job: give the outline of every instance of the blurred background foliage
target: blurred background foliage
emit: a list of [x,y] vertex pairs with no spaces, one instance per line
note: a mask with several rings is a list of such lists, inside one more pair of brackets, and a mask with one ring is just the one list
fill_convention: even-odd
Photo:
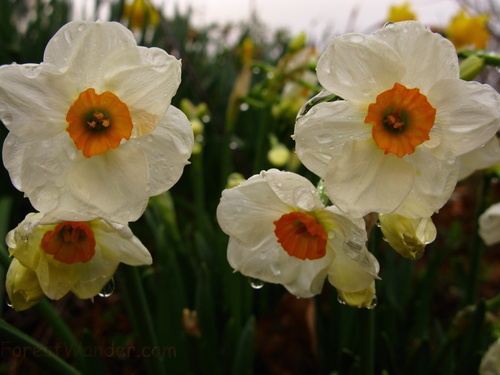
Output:
[[[305,35],[291,35],[285,30],[270,32],[255,13],[248,23],[194,27],[189,11],[166,18],[142,0],[130,5],[120,1],[111,3],[109,19],[130,26],[140,45],[157,46],[182,60],[182,82],[172,104],[182,109],[192,122],[197,146],[180,181],[169,192],[152,198],[144,216],[130,226],[154,256],[152,267],[133,268],[121,265],[112,285],[93,301],[76,299],[72,294],[58,301],[43,301],[36,307],[17,314],[4,303],[0,307],[0,339],[2,346],[0,373],[168,374],[464,374],[476,374],[482,354],[500,333],[499,313],[500,259],[498,246],[485,248],[477,234],[477,215],[500,197],[498,177],[492,172],[477,173],[459,184],[450,202],[434,217],[439,236],[419,261],[404,260],[388,246],[375,224],[371,232],[370,249],[381,262],[381,281],[377,282],[378,306],[372,310],[357,310],[338,303],[335,289],[326,285],[322,294],[313,299],[296,299],[282,287],[260,283],[233,272],[226,259],[227,238],[218,227],[214,213],[223,189],[266,168],[275,167],[300,173],[316,184],[319,180],[299,164],[293,152],[292,135],[296,113],[305,102],[320,90],[313,71],[319,53]],[[46,44],[59,27],[70,20],[71,4],[61,0],[0,0],[0,64],[41,63]],[[28,200],[11,185],[7,170],[0,169],[0,239],[32,210]],[[9,261],[4,241],[0,242],[0,278],[4,280]],[[478,78],[498,86],[498,69],[491,69]],[[494,49],[498,47],[498,18],[491,30]],[[45,355],[29,350],[21,353],[11,348],[40,347]],[[0,137],[4,139],[8,131],[1,126]],[[97,11],[107,4],[96,1]],[[6,300],[3,286],[0,297]]]

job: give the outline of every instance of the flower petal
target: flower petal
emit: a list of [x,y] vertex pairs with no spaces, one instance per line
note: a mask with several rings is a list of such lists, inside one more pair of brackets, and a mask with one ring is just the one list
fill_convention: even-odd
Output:
[[440,158],[450,158],[459,156],[471,151],[487,143],[496,133],[500,125],[500,95],[489,86],[475,82],[470,82],[449,79],[438,82],[433,86],[428,95],[429,101],[437,109],[436,120],[436,125],[441,127],[443,132],[442,141],[435,151]]
[[350,293],[357,292],[367,289],[377,277],[376,274],[378,271],[378,263],[374,256],[365,249],[360,254],[360,259],[355,260],[348,257],[342,252],[337,251],[336,256],[329,268],[328,273],[328,280],[334,287],[344,292]]
[[91,298],[97,295],[110,280],[113,276],[119,264],[119,261],[115,259],[104,259],[102,251],[98,250],[93,258],[88,262],[84,264],[79,264],[74,268],[78,270],[79,278],[71,290],[78,298],[84,299]]
[[458,60],[455,48],[451,42],[440,35],[429,30],[429,28],[420,22],[410,21],[389,24],[383,28],[374,33],[375,37],[391,46],[396,52],[406,68],[405,76],[398,82],[406,86],[419,88],[422,93],[426,94],[435,83],[443,79],[451,78],[456,79],[459,77],[459,69]]
[[403,158],[399,158],[392,154],[385,155],[375,144],[371,139],[366,141],[350,141],[345,144],[341,154],[332,158],[327,172],[325,176],[325,191],[335,205],[343,211],[359,218],[371,212],[381,212],[385,213],[394,211],[403,201],[411,190],[414,180],[414,168]]
[[[133,147],[129,141],[118,148],[90,158],[76,157],[68,174],[67,188],[73,198],[80,202],[82,212],[88,210],[98,216],[120,222],[135,221],[142,215],[146,207],[149,196],[149,177],[147,159],[141,149]],[[66,202],[59,208],[62,210],[71,210],[73,202]]]
[[453,160],[444,162],[434,157],[434,155],[426,152],[415,152],[408,160],[412,163],[415,169],[415,180],[412,189],[401,206],[395,212],[402,216],[413,219],[418,219],[424,217],[430,217],[442,207],[447,202],[456,186],[459,168],[459,164]]
[[495,136],[483,146],[461,156],[460,159],[460,169],[458,179],[459,181],[471,175],[474,171],[484,169],[500,163],[500,146],[499,139]]
[[400,57],[392,47],[378,38],[361,34],[346,34],[332,40],[324,54],[319,58],[317,66],[317,73],[320,84],[329,91],[362,108],[375,101],[375,97],[380,93],[389,89],[405,75],[405,69]]
[[92,221],[92,228],[98,241],[99,250],[102,254],[103,261],[112,260],[134,266],[151,264],[152,260],[151,255],[147,249],[136,236],[135,237],[129,227],[125,225],[113,223],[109,223],[103,220]]
[[185,115],[181,111],[174,107],[170,106],[165,116],[163,117],[158,126],[151,134],[134,139],[134,145],[140,148],[147,157],[149,170],[150,182],[150,195],[152,196],[160,194],[171,188],[180,178],[191,154],[194,143],[194,138],[192,129],[189,121]]
[[350,104],[344,101],[337,101],[332,103],[322,103],[315,106],[304,116],[298,119],[296,124],[294,137],[296,144],[296,151],[299,158],[304,165],[319,176],[324,176],[332,156],[342,153],[342,147],[347,140],[362,140],[371,138],[371,126],[364,124],[364,119],[366,115],[356,109]]

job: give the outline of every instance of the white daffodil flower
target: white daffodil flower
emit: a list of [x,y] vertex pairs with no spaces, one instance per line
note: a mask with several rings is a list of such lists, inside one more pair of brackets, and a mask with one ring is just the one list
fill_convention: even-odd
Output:
[[479,234],[487,246],[488,245],[492,245],[496,243],[500,243],[500,203],[496,203],[489,207],[479,218]]
[[229,263],[234,269],[249,277],[272,283],[282,284],[289,292],[299,297],[310,297],[320,293],[326,278],[337,289],[349,297],[343,300],[348,303],[352,300],[354,305],[368,307],[372,306],[372,300],[350,297],[358,293],[362,294],[374,284],[379,268],[377,260],[366,248],[366,239],[365,222],[361,219],[352,219],[334,207],[325,207],[313,185],[305,178],[297,174],[270,169],[254,176],[233,188],[224,190],[217,211],[217,219],[223,231],[230,236],[227,255]]
[[181,62],[161,49],[138,47],[132,33],[119,23],[74,21],[63,26],[47,44],[42,64],[8,65],[0,66],[0,119],[9,130],[3,149],[3,160],[15,187],[24,192],[36,209],[45,212],[57,210],[72,210],[121,222],[135,221],[145,210],[148,198],[166,191],[179,179],[191,153],[194,141],[189,121],[182,112],[169,104],[180,83]]
[[[24,267],[36,274],[40,288],[47,297],[58,300],[71,291],[78,297],[84,299],[91,298],[98,294],[111,279],[120,263],[134,266],[152,264],[151,254],[133,234],[128,226],[99,219],[67,213],[47,214],[33,213],[28,215],[17,227],[8,233],[6,241],[11,255]],[[25,283],[10,284],[16,278],[7,278],[7,290],[28,295],[32,289],[32,277]]]
[[460,157],[460,167],[458,179],[461,180],[466,178],[476,171],[488,168],[500,163],[500,145],[499,140],[495,135],[491,140],[481,147],[474,150]]
[[[341,210],[360,217],[370,212],[387,213],[394,212],[413,219],[430,216],[447,202],[459,178],[457,158],[484,145],[495,135],[500,123],[500,95],[488,85],[460,80],[458,60],[454,46],[447,40],[415,20],[388,25],[372,35],[348,34],[334,38],[318,62],[317,69],[318,80],[325,90],[338,96],[344,100],[319,103],[297,119],[294,136],[297,154],[306,167],[324,179],[326,193]],[[407,198],[409,202],[398,209]]]

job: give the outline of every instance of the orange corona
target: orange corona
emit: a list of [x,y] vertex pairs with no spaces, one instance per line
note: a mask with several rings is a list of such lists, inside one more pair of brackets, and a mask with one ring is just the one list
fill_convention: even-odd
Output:
[[114,94],[108,91],[98,95],[93,88],[89,88],[81,93],[70,108],[66,116],[66,120],[68,123],[67,131],[78,149],[82,151],[85,157],[89,158],[104,153],[109,149],[118,147],[123,139],[129,140],[133,126],[130,114],[127,106]]
[[83,222],[74,222],[66,221],[58,224],[54,230],[46,232],[43,237],[41,243],[42,249],[48,254],[53,255],[55,259],[63,263],[69,264],[73,264],[78,262],[85,263],[92,259],[95,253],[95,239],[94,234],[90,226]]
[[399,83],[395,83],[393,88],[378,95],[375,103],[370,104],[368,108],[368,113],[364,121],[365,123],[373,125],[372,130],[372,135],[374,140],[378,147],[384,150],[385,154],[392,153],[400,157],[407,155],[412,154],[417,146],[430,139],[429,134],[434,124],[436,114],[436,110],[429,103],[426,96],[420,93],[419,88],[409,89]]
[[275,229],[275,234],[282,247],[289,255],[303,260],[308,259],[312,260],[324,257],[326,253],[326,244],[328,236],[324,228],[311,213],[299,212],[291,212],[281,216],[278,220],[274,221]]

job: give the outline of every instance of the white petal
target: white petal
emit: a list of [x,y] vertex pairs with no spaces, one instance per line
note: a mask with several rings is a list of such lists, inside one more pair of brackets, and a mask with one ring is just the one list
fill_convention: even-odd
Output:
[[37,65],[33,64],[20,65],[0,66],[0,119],[11,132],[18,136],[42,139],[55,136],[60,133],[65,131],[67,124],[65,119],[66,113],[72,103],[72,99],[69,93],[71,85],[66,76],[54,70],[54,67],[46,64]]
[[440,158],[447,158],[459,156],[471,151],[487,143],[496,133],[500,125],[500,95],[489,86],[475,82],[468,82],[460,80],[443,80],[435,84],[427,95],[432,106],[436,107],[436,123],[441,127],[443,132],[441,145],[434,151]]
[[317,70],[318,79],[322,86],[331,92],[363,108],[374,101],[377,95],[389,89],[404,76],[405,68],[400,58],[393,48],[386,43],[375,37],[361,34],[347,34],[334,38],[318,61]]
[[302,176],[291,172],[279,171],[276,169],[269,169],[271,170],[261,172],[261,177],[265,179],[269,186],[280,200],[288,206],[308,211],[311,211],[323,208],[324,206],[317,191],[310,181]]
[[136,236],[135,237],[130,229],[127,225],[109,223],[102,220],[97,220],[92,222],[92,227],[103,260],[111,260],[135,266],[140,265],[147,265],[152,263],[151,255],[147,249]]
[[80,273],[77,267],[60,262],[53,259],[52,256],[46,254],[40,250],[41,255],[40,260],[35,270],[40,283],[40,285],[45,295],[51,299],[57,300],[61,298],[69,292],[78,281],[80,276]]
[[105,259],[98,246],[96,246],[96,252],[93,258],[88,263],[78,263],[70,266],[75,267],[78,271],[79,278],[71,290],[78,298],[84,299],[91,298],[97,295],[110,280],[113,276],[119,264],[119,262],[115,259]]
[[228,260],[230,264],[234,269],[249,277],[255,278],[267,282],[281,284],[291,293],[299,297],[307,298],[320,293],[326,276],[327,265],[331,262],[333,254],[329,253],[324,257],[318,260],[302,260],[289,256],[281,247],[277,242],[275,238],[269,237],[267,241],[262,243],[258,248],[250,249],[232,237],[229,239],[228,252]]
[[61,70],[68,70],[68,73],[78,79],[77,84],[79,88],[78,93],[92,87],[101,92],[101,87],[95,84],[102,81],[105,72],[103,68],[106,63],[106,57],[111,53],[137,45],[132,33],[124,26],[115,22],[97,22],[75,21],[66,24],[54,35],[47,45],[44,54],[44,61],[56,66]]
[[474,171],[488,168],[496,164],[500,164],[500,146],[499,139],[495,136],[483,146],[461,156],[459,161],[460,163],[460,168],[458,180],[464,179],[473,173]]
[[431,216],[441,208],[449,199],[456,185],[458,176],[459,164],[452,160],[444,162],[435,158],[432,154],[424,152],[419,152],[418,150],[407,159],[412,163],[415,168],[415,180],[411,191],[401,206],[396,211],[399,215],[414,219]]
[[[133,221],[138,219],[143,213],[146,207],[149,196],[149,177],[147,160],[141,149],[135,148],[128,142],[115,149],[109,150],[105,153],[89,158],[75,158],[68,175],[68,188],[72,196],[79,201],[83,212],[89,211],[98,216],[119,222]],[[71,207],[62,206],[60,210],[71,210]]]
[[338,289],[344,292],[351,293],[361,291],[369,287],[377,277],[376,274],[378,271],[378,262],[365,248],[360,255],[360,259],[356,260],[349,258],[340,251],[336,251],[336,256],[329,268],[328,273],[328,279],[331,284]]
[[492,245],[500,242],[500,203],[496,203],[489,208],[480,216],[479,221],[479,233],[484,242],[488,245]]
[[322,103],[315,106],[304,116],[298,119],[296,124],[294,137],[296,144],[296,151],[299,158],[304,165],[310,170],[320,176],[324,176],[330,160],[332,156],[342,153],[342,147],[346,141],[354,139],[361,140],[371,138],[371,126],[364,124],[364,119],[367,115],[355,109],[352,105],[344,101],[337,101],[332,103]]
[[414,168],[403,159],[399,158],[391,153],[385,155],[371,139],[366,141],[350,141],[345,144],[341,154],[332,158],[325,179],[325,191],[335,205],[343,211],[359,218],[371,212],[392,212],[401,204],[410,191],[414,180]]
[[274,231],[274,226],[273,222],[277,220],[284,214],[290,212],[290,207],[280,200],[269,186],[266,180],[260,175],[255,175],[234,188],[224,190],[219,204],[217,208],[217,220],[222,230],[227,234],[233,237],[238,241],[243,243],[250,248],[258,248],[262,242],[268,241],[267,237],[271,237],[278,245]]
[[131,140],[135,146],[140,148],[147,157],[149,170],[150,182],[150,195],[152,196],[160,194],[171,188],[180,178],[191,154],[194,143],[194,137],[190,122],[187,118],[181,111],[171,105],[167,112],[156,129],[151,134]]
[[459,75],[459,69],[458,60],[455,48],[451,42],[440,35],[432,32],[423,23],[412,21],[390,24],[374,33],[374,37],[378,38],[394,48],[406,69],[406,73],[399,83],[412,88],[414,87],[419,88],[422,93],[427,93],[434,84],[443,79],[451,78],[458,79]]

